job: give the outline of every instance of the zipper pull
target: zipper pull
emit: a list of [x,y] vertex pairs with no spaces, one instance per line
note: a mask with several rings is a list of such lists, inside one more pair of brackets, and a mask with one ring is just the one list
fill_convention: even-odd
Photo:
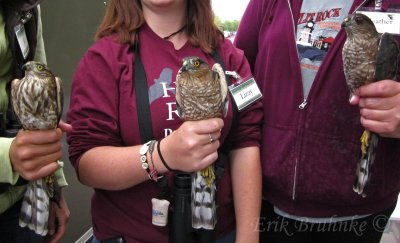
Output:
[[299,106],[299,108],[303,110],[307,104],[307,100],[305,98],[303,101]]

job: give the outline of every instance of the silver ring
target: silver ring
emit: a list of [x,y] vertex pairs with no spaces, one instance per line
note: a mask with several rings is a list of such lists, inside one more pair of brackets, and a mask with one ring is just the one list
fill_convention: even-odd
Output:
[[210,144],[213,143],[214,140],[212,136],[211,135],[210,133],[209,135],[209,142]]

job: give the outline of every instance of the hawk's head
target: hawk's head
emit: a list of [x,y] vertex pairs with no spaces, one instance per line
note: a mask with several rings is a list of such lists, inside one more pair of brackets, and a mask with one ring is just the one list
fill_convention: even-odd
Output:
[[187,57],[183,59],[182,63],[182,67],[180,68],[179,73],[186,72],[190,72],[202,70],[202,69],[207,70],[209,69],[208,64],[204,61],[198,57],[192,56],[191,57]]
[[31,73],[35,75],[36,76],[49,77],[53,76],[53,75],[49,68],[45,64],[38,62],[34,61],[30,61],[23,65],[22,70],[26,72],[24,73]]
[[359,13],[355,13],[348,16],[344,19],[341,26],[345,29],[348,36],[348,37],[359,36],[368,36],[375,37],[378,33],[373,22],[372,21],[369,17],[363,14]]

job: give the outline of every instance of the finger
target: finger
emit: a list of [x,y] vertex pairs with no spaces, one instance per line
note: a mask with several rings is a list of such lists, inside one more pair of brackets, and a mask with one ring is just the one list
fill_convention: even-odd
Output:
[[364,119],[371,120],[379,121],[384,122],[382,121],[388,122],[390,121],[393,113],[393,110],[383,110],[371,109],[364,108],[360,109],[360,114]]
[[209,154],[216,152],[217,152],[218,149],[220,145],[220,141],[218,140],[216,140],[211,143],[208,143],[203,146],[202,149],[201,149],[196,152],[202,153],[198,155],[200,157],[198,158],[203,158]]
[[383,136],[390,134],[393,130],[394,129],[390,122],[383,121],[379,121],[366,119],[362,117],[361,117],[360,121],[361,121],[362,126],[366,129],[379,134]]
[[203,169],[212,164],[218,159],[218,153],[216,152],[212,152],[214,153],[211,153],[204,157],[201,162],[201,166],[202,168],[200,169]]
[[59,159],[60,156],[61,158],[62,152],[62,147],[61,142],[58,142],[49,144],[41,145],[29,145],[26,147],[21,147],[20,154],[21,161],[22,160],[29,160],[33,158],[43,157],[44,156],[53,155],[53,157],[55,158],[47,160],[53,161]]
[[66,226],[60,224],[55,232],[55,233],[51,238],[51,239],[50,243],[54,243],[59,242],[59,241],[65,233],[66,229]]
[[355,105],[357,105],[359,103],[360,99],[361,98],[357,95],[352,94],[349,100],[350,104]]
[[383,80],[381,81],[380,81],[365,85],[361,86],[355,93],[360,96],[363,97],[388,97],[393,96],[400,92],[400,83],[397,82],[392,80]]
[[42,167],[52,163],[62,158],[62,152],[63,151],[59,150],[57,151],[52,153],[48,153],[40,156],[31,156],[29,157],[27,156],[32,154],[30,153],[26,153],[20,156],[21,160],[22,160],[21,165],[24,169],[31,170],[37,170]]
[[397,105],[396,102],[396,96],[390,96],[392,97],[380,98],[361,98],[359,102],[359,106],[362,108],[376,109],[381,110],[388,110],[393,108]]
[[218,149],[220,145],[219,139],[210,143],[209,141],[206,143],[200,146],[195,149],[191,149],[190,152],[190,154],[191,158],[195,161],[201,161],[207,156],[212,153],[217,152]]
[[47,241],[47,242],[52,243],[56,243],[60,241],[62,236],[64,235],[62,234],[58,231],[56,231],[54,235],[50,236]]
[[202,137],[206,137],[206,139],[204,143],[205,144],[209,143],[213,143],[214,141],[219,140],[220,136],[221,133],[219,132],[213,132],[215,133],[210,133],[207,135],[202,135]]
[[220,131],[223,127],[224,124],[222,119],[220,118],[212,118],[210,119],[203,120],[199,121],[196,121],[196,126],[193,126],[195,132],[199,134],[207,134],[216,132]]
[[37,172],[33,174],[33,178],[30,178],[30,180],[34,180],[37,179],[42,178],[51,174],[55,172],[59,167],[58,163],[56,162],[54,162],[44,166],[37,170]]
[[62,137],[62,133],[61,129],[55,129],[51,130],[43,130],[27,131],[29,130],[24,131],[20,131],[21,135],[17,138],[20,139],[22,143],[40,145],[52,143],[59,141]]
[[55,234],[56,230],[56,209],[53,207],[56,206],[55,203],[50,202],[50,210],[48,218],[48,235],[53,236]]
[[67,133],[72,132],[73,128],[71,127],[73,126],[67,123],[62,120],[61,119],[58,125],[58,126],[62,131]]

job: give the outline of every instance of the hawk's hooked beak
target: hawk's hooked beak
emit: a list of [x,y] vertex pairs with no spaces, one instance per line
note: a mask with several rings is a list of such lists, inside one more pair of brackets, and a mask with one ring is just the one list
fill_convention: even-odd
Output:
[[182,67],[180,68],[179,73],[186,71],[187,71],[188,63],[189,61],[188,60],[184,60],[182,64]]
[[25,71],[27,68],[27,63],[26,63],[22,66],[21,70],[22,68],[22,71]]
[[349,17],[346,17],[342,23],[341,26],[343,28],[347,27],[347,23],[351,20],[350,19]]

